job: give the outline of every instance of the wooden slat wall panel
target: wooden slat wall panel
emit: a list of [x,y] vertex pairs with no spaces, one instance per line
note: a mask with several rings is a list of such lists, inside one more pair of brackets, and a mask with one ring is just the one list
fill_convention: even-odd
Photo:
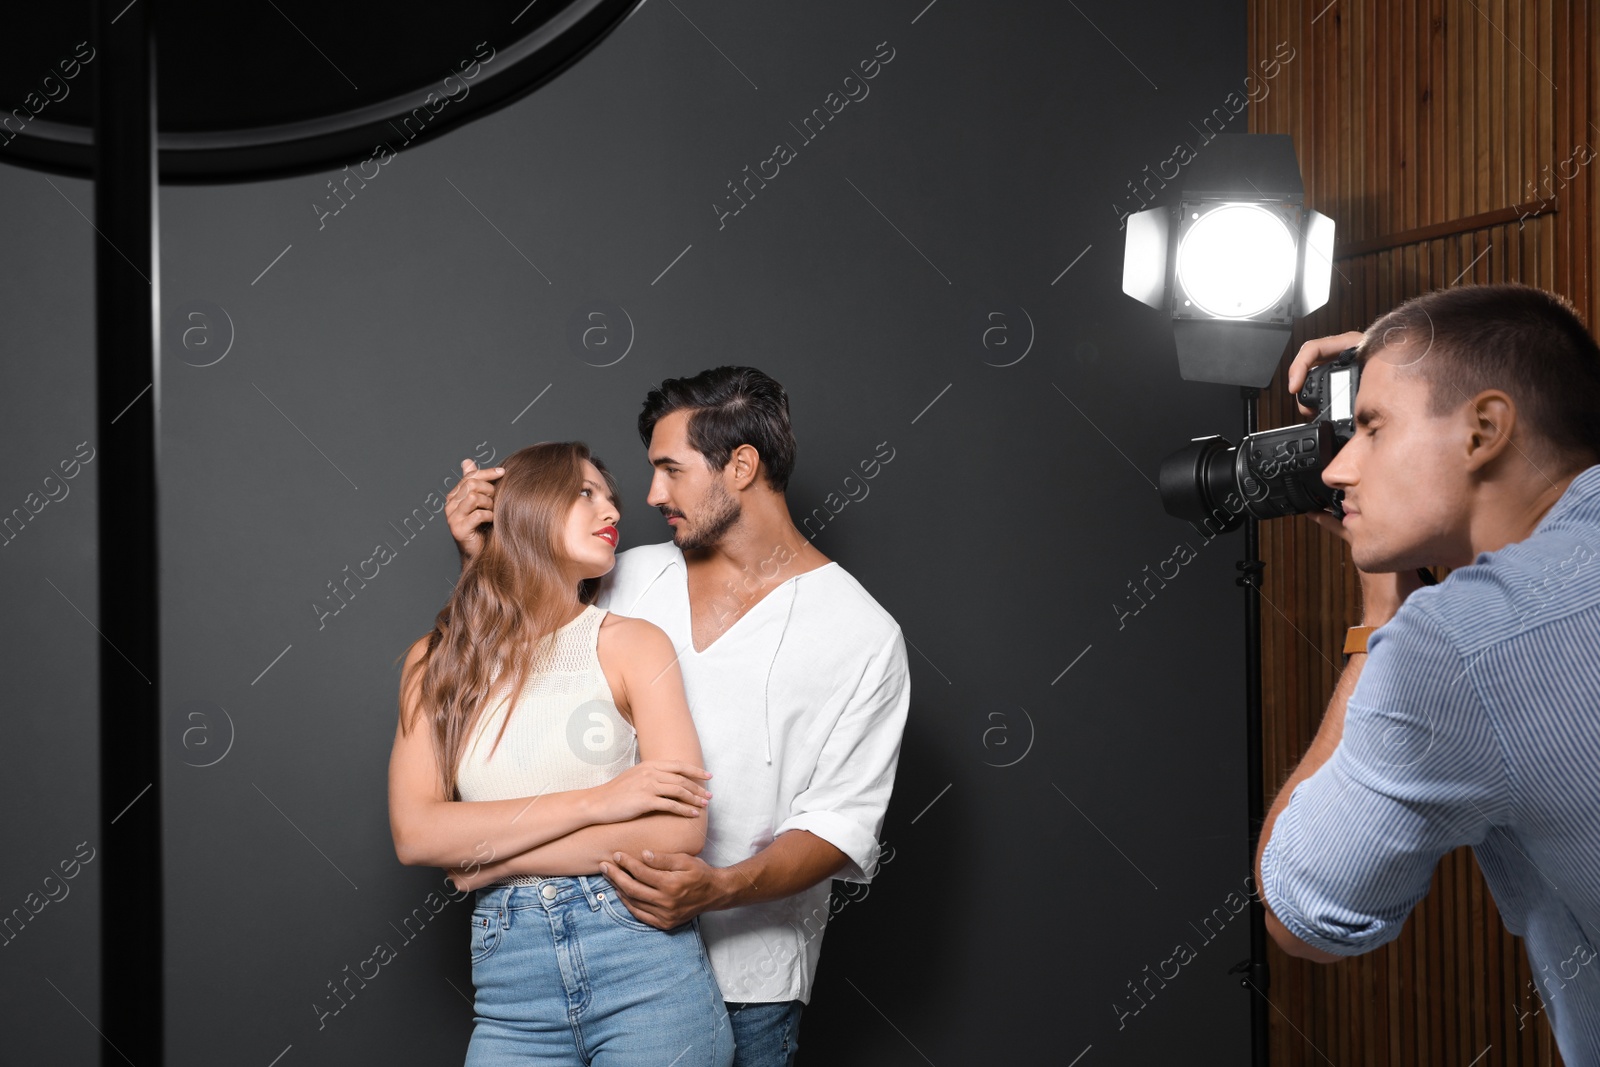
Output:
[[[1558,210],[1534,218],[1339,260],[1328,305],[1301,324],[1290,352],[1305,338],[1360,328],[1407,297],[1451,284],[1520,281],[1565,294],[1591,326],[1600,303],[1600,228],[1590,215],[1600,184],[1600,162],[1581,164],[1600,147],[1596,25],[1586,0],[1333,0],[1248,0],[1251,70],[1285,41],[1297,51],[1250,113],[1250,130],[1293,134],[1310,205],[1336,219],[1341,241],[1374,238],[1556,195]],[[1400,939],[1375,952],[1327,967],[1292,959],[1272,948],[1272,1061],[1275,1065],[1560,1064],[1523,944],[1506,931],[1469,848],[1446,855]],[[1305,520],[1262,523],[1263,613],[1264,786],[1271,797],[1310,744],[1337,677],[1343,632],[1359,615],[1359,582],[1342,543]],[[1289,356],[1260,404],[1263,428],[1301,421],[1284,384]]]

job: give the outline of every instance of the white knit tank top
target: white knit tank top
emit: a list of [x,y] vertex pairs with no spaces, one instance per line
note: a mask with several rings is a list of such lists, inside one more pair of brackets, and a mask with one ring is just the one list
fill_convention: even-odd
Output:
[[[495,683],[488,707],[474,727],[458,766],[458,792],[463,801],[502,800],[602,785],[637,761],[637,734],[619,712],[597,656],[598,633],[606,610],[589,604],[575,619],[558,629],[542,649],[516,704],[507,711],[510,679]],[[509,713],[504,735],[495,748],[495,738]],[[533,881],[527,875],[495,883]]]

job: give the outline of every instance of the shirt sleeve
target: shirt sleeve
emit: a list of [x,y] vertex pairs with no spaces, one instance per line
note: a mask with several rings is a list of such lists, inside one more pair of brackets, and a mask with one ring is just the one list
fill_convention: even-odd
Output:
[[1398,937],[1411,910],[1428,891],[1438,859],[1459,845],[1480,843],[1509,813],[1509,783],[1499,742],[1474,685],[1471,662],[1457,652],[1439,621],[1421,605],[1409,603],[1369,638],[1368,660],[1347,703],[1341,740],[1326,763],[1297,786],[1275,823],[1261,859],[1261,893],[1278,920],[1302,942],[1332,954],[1348,956],[1367,952]]
[[868,883],[876,872],[881,828],[892,789],[909,703],[909,676],[904,642],[898,626],[869,662],[854,691],[822,745],[818,761],[806,788],[793,799],[789,816],[775,828],[774,837],[798,828],[815,834],[847,853],[850,862],[832,877],[842,881]]

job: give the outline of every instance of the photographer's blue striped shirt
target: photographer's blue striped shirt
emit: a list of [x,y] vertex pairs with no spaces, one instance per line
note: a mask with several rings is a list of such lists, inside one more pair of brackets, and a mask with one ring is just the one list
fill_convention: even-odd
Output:
[[1409,914],[1428,890],[1438,859],[1460,845],[1471,845],[1506,927],[1524,940],[1537,984],[1537,997],[1524,990],[1516,1014],[1546,1011],[1568,1067],[1600,1063],[1600,774],[1600,464],[1580,472],[1526,540],[1484,553],[1437,585],[1412,592],[1393,619],[1370,636],[1368,656],[1346,708],[1342,740],[1324,765],[1298,785],[1276,822],[1260,865],[1264,900],[1290,933],[1312,946],[1340,956],[1367,952],[1398,937]]

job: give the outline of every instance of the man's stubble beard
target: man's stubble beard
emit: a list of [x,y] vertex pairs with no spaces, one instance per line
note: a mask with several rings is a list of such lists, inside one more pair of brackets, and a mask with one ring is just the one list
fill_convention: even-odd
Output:
[[720,482],[713,482],[713,489],[705,504],[706,515],[693,531],[688,531],[680,541],[676,536],[675,541],[681,550],[699,550],[715,546],[740,517],[741,509],[738,502]]

